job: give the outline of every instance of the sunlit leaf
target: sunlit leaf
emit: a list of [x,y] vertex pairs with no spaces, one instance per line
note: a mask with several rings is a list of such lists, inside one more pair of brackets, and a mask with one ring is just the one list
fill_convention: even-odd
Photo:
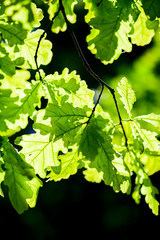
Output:
[[20,144],[23,148],[21,152],[21,153],[25,154],[27,163],[34,167],[35,171],[35,173],[39,175],[40,177],[44,178],[46,177],[47,169],[48,171],[50,167],[57,167],[61,164],[60,163],[58,159],[58,155],[59,151],[66,152],[66,150],[61,139],[56,141],[50,140],[50,136],[48,135],[33,134],[24,136]]
[[93,0],[85,0],[85,8],[89,11],[86,17],[86,21],[91,27],[91,33],[87,37],[87,43],[88,41],[90,51],[105,64],[111,63],[120,56],[123,50],[129,53],[132,49],[132,45],[128,39],[128,35],[131,30],[131,25],[136,19],[139,13],[137,6],[133,2],[129,1],[128,2],[120,1],[113,2],[108,0],[104,1],[103,0],[99,6],[97,6],[97,1]]
[[35,3],[31,2],[31,0],[26,1],[28,2],[18,0],[16,1],[10,1],[4,0],[2,3],[2,9],[4,9],[4,13],[7,18],[8,16],[8,20],[9,22],[11,21],[20,22],[23,26],[24,28],[28,30],[32,30],[32,29],[40,26],[40,23],[38,23],[42,20],[43,16],[42,11],[40,8],[37,8]]
[[62,179],[67,179],[72,175],[73,175],[78,172],[77,171],[80,163],[80,161],[78,153],[78,148],[76,146],[69,150],[71,151],[63,155],[60,155],[59,157],[61,164],[59,173],[55,173],[55,169],[53,168],[51,168],[51,173],[48,175],[50,182],[51,180],[58,181]]
[[148,175],[152,175],[157,172],[160,171],[160,154],[159,152],[155,153],[147,152],[143,154],[142,153],[141,160],[145,167],[145,170]]
[[[40,29],[39,29],[28,34],[26,39],[25,37],[24,44],[22,45],[18,45],[18,51],[14,52],[14,49],[7,48],[11,55],[12,52],[12,59],[15,59],[19,57],[24,58],[25,62],[21,67],[28,69],[33,68],[31,69],[36,69],[35,56],[37,45],[41,35],[42,35],[44,31]],[[51,52],[52,44],[50,41],[43,38],[40,44],[40,46],[38,52],[38,56],[37,61],[39,66],[42,65],[46,65],[51,61],[53,53]]]
[[27,125],[28,121],[28,116],[32,116],[35,110],[35,107],[39,105],[40,101],[41,95],[39,95],[39,91],[41,84],[40,82],[34,83],[34,82],[31,84],[27,83],[27,89],[23,90],[17,90],[16,97],[12,97],[11,93],[12,93],[10,90],[6,89],[0,89],[0,97],[1,101],[0,106],[0,114],[1,120],[0,131],[3,136],[8,134],[8,130],[15,130],[20,127],[23,128]]
[[102,170],[101,172],[98,172],[96,168],[90,168],[89,166],[90,162],[86,163],[88,162],[85,162],[85,168],[86,168],[83,172],[84,176],[86,180],[91,182],[100,183],[103,179],[103,174]]
[[140,183],[141,185],[142,183],[141,192],[144,196],[145,194],[145,198],[146,204],[147,202],[150,208],[151,208],[153,213],[156,215],[158,215],[159,209],[159,204],[157,200],[156,199],[155,195],[158,194],[158,189],[153,186],[150,179],[149,178],[142,169],[139,169],[137,178]]
[[[5,79],[5,81],[2,80],[1,82],[1,86],[4,90],[5,87],[5,89],[9,89],[9,88],[13,90],[13,94],[14,92],[16,96],[15,90],[16,91],[17,88],[23,89],[27,88],[28,82],[27,80],[30,78],[30,72],[26,70],[16,70],[16,73],[12,76],[7,76],[6,74]],[[20,78],[21,80],[21,81],[19,80]]]
[[144,147],[147,149],[150,149],[148,150],[155,152],[153,151],[158,151],[159,149],[159,142],[156,137],[158,135],[154,132],[148,131],[144,129],[140,129],[142,130],[139,130],[140,135],[143,140]]
[[0,23],[0,31],[4,40],[7,40],[8,45],[11,47],[15,45],[16,44],[23,45],[24,43],[24,41],[27,35],[27,31],[23,29],[21,24],[20,23],[18,24],[15,23],[11,24],[4,23]]
[[143,10],[142,8],[141,11],[141,12],[137,20],[134,25],[134,29],[130,36],[131,38],[132,43],[137,45],[139,46],[143,46],[150,43],[152,39],[155,34],[155,31],[158,27],[158,21],[152,21],[148,20],[148,19]]
[[144,121],[149,123],[156,127],[160,127],[160,115],[157,115],[153,113],[147,115],[143,115],[135,117],[136,120],[140,121]]
[[5,49],[5,48],[0,45],[0,70],[3,76],[3,74],[5,74],[9,76],[11,76],[15,74],[16,72],[14,60],[13,62],[10,57],[9,56],[9,55]]
[[[76,0],[68,0],[63,2],[67,18],[70,21],[68,22],[75,23],[76,21],[76,14],[74,12],[74,6],[76,5],[78,1]],[[59,31],[65,31],[67,28],[62,12],[60,12],[56,18],[52,25],[52,31],[56,33],[59,33]],[[50,1],[48,11],[50,18],[51,21],[52,19],[55,15],[58,10],[59,6],[59,1],[57,0],[55,1]]]
[[82,107],[87,106],[92,108],[93,106],[93,101],[94,91],[90,90],[87,86],[86,82],[81,80],[79,75],[76,74],[76,70],[69,73],[69,71],[66,67],[62,72],[62,74],[58,74],[58,72],[53,73],[55,74],[47,75],[44,79],[47,83],[47,91],[50,95],[46,97],[50,99],[51,97],[55,98],[55,96],[57,101],[58,101],[64,96],[66,96],[66,101],[71,103],[76,107]]
[[[4,140],[3,140],[2,144],[3,152],[3,159],[5,166],[6,171],[5,172],[5,176],[4,181],[5,185],[7,185],[9,189],[9,195],[11,202],[13,206],[17,211],[19,213],[21,213],[28,209],[28,203],[29,201],[32,206],[34,200],[34,202],[36,202],[38,190],[41,185],[40,180],[38,180],[34,172],[34,170],[30,165],[26,163],[23,159],[16,151],[11,144]],[[33,194],[33,190],[35,191]],[[33,186],[31,185],[34,184]]]
[[122,78],[117,88],[118,91],[121,96],[121,98],[120,98],[124,105],[130,118],[131,118],[132,114],[131,115],[131,111],[133,107],[133,105],[136,100],[135,92],[132,89],[130,84],[129,84],[127,79],[126,78]]

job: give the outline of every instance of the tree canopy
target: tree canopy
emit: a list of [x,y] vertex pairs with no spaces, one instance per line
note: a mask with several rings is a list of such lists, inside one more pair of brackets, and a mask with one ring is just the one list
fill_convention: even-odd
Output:
[[[105,65],[111,64],[119,58],[122,53],[131,52],[134,46],[144,46],[154,41],[156,45],[149,51],[153,53],[153,60],[148,56],[144,59],[139,59],[143,63],[135,65],[135,68],[120,79],[118,84],[114,87],[114,81],[109,85],[107,81],[99,76],[96,69],[92,69],[90,65],[86,59],[72,28],[72,24],[76,24],[77,18],[74,7],[79,4],[79,0],[45,0],[41,1],[47,8],[49,18],[47,28],[41,29],[41,22],[44,16],[41,8],[32,1],[24,1],[16,0],[12,1],[4,0],[0,5],[0,97],[0,182],[2,186],[0,193],[3,197],[3,184],[8,187],[8,192],[11,203],[18,213],[22,213],[30,207],[35,207],[39,190],[43,185],[43,181],[59,181],[77,173],[78,169],[83,169],[84,176],[87,181],[100,183],[102,181],[116,192],[120,191],[125,194],[131,194],[136,203],[140,202],[142,194],[154,214],[158,216],[159,203],[155,197],[159,190],[152,184],[150,176],[160,170],[160,145],[159,138],[160,116],[155,106],[158,106],[158,97],[150,108],[152,112],[144,111],[143,107],[147,102],[138,102],[139,96],[143,94],[147,88],[151,87],[156,97],[158,92],[157,85],[159,80],[153,77],[153,63],[158,61],[159,54],[157,50],[160,45],[159,38],[160,14],[159,2],[151,0],[144,1],[124,0],[83,0],[85,10],[87,10],[84,21],[90,26],[90,32],[86,39],[89,51]],[[70,71],[67,67],[63,69],[62,73],[56,72],[45,73],[43,66],[51,63],[54,52],[51,41],[47,39],[47,31],[50,27],[54,34],[66,31],[70,33],[80,58],[86,70],[101,87],[96,91],[89,89],[85,81],[74,71]],[[29,119],[33,120],[33,129],[31,134],[22,134],[12,142],[10,137],[27,127]],[[136,88],[136,82],[141,73],[144,79],[143,88]],[[130,81],[136,73],[137,79],[133,85],[137,90],[133,90]],[[112,100],[108,102],[104,100],[110,95]],[[42,108],[42,102],[45,98],[46,106]],[[143,73],[138,69],[143,67]],[[134,183],[131,178],[135,176]]]

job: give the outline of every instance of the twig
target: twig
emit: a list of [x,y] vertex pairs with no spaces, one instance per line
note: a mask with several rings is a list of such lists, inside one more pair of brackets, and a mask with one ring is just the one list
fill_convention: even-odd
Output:
[[86,69],[90,74],[93,78],[94,78],[102,85],[106,86],[109,90],[114,92],[114,89],[112,88],[107,84],[92,70],[83,53],[76,37],[66,16],[66,15],[62,2],[62,0],[59,0],[60,6],[61,11],[63,15],[69,31],[73,41],[76,47],[78,53],[81,59],[83,64]]
[[100,92],[100,93],[96,102],[89,117],[89,118],[86,123],[88,125],[92,117],[99,102],[104,89],[104,85],[103,84]]
[[41,42],[45,35],[47,30],[53,22],[58,15],[61,9],[60,10],[60,6],[57,12],[56,12],[51,21],[47,26],[44,31],[41,35],[38,41],[37,48],[36,49],[34,58],[38,74],[39,74],[40,81],[42,81],[42,78],[38,64],[37,58],[38,56],[38,52],[40,45]]
[[[97,101],[93,109],[90,118],[89,116],[88,124],[90,120],[101,97],[104,87],[104,86],[111,92],[112,96],[113,97],[117,112],[119,119],[119,123],[121,126],[125,140],[125,145],[128,150],[128,142],[125,130],[123,124],[121,116],[118,105],[115,94],[115,90],[106,83],[93,71],[85,57],[82,51],[77,39],[75,35],[67,18],[64,7],[62,3],[62,0],[59,0],[60,9],[62,13],[64,18],[67,25],[67,27],[69,31],[74,43],[78,53],[84,66],[86,69],[94,79],[100,83],[102,87],[102,89],[99,96]],[[102,1],[99,2],[99,3],[100,4]]]
[[125,141],[125,145],[128,151],[128,141],[125,130],[123,125],[121,116],[118,105],[117,100],[115,95],[115,91],[113,94],[112,92],[112,96],[114,100],[117,112],[119,119],[119,123],[121,126],[123,133]]
[[37,70],[37,71],[39,75],[40,81],[42,81],[42,78],[38,64],[37,58],[38,54],[38,49],[39,51],[40,44],[46,32],[44,31],[40,37],[38,41],[38,42],[35,54],[34,58]]

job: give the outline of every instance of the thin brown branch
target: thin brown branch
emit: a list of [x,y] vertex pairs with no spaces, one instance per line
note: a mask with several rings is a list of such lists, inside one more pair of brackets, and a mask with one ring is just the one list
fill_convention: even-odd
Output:
[[46,32],[44,31],[40,37],[38,41],[38,42],[35,54],[34,58],[37,70],[37,71],[39,75],[40,81],[42,81],[42,78],[38,64],[37,58],[38,56],[38,52],[40,45],[41,42]]
[[[90,117],[88,121],[89,122],[94,112],[97,105],[98,104],[102,94],[104,87],[105,86],[111,93],[114,100],[115,105],[117,112],[119,120],[119,124],[120,124],[124,135],[125,141],[125,145],[127,148],[128,150],[128,142],[125,130],[123,124],[120,112],[116,98],[115,94],[115,90],[102,80],[92,69],[85,57],[79,44],[77,39],[75,35],[67,18],[64,7],[62,3],[62,0],[59,0],[60,9],[62,13],[66,23],[71,36],[76,48],[79,55],[83,64],[86,69],[94,79],[100,83],[102,87],[102,89],[96,104],[95,105],[93,109]],[[99,5],[101,2],[100,0]]]
[[58,10],[59,11],[57,11],[51,21],[47,26],[44,31],[41,35],[38,41],[38,43],[36,49],[34,58],[36,66],[37,71],[39,75],[40,81],[42,81],[42,78],[38,64],[38,59],[37,61],[38,56],[38,52],[40,45],[41,42],[45,35],[47,30],[50,26],[50,24],[51,26],[53,22],[58,15],[61,9],[60,10],[60,6]]
[[123,124],[120,112],[117,101],[115,94],[115,91],[113,94],[111,91],[112,97],[113,97],[117,112],[119,119],[119,123],[121,126],[123,133],[125,141],[125,145],[128,151],[128,141],[127,137]]
[[89,117],[88,121],[86,122],[88,125],[94,113],[96,108],[99,103],[100,99],[104,89],[104,85],[103,84],[100,92],[100,93],[96,102],[93,108],[90,116]]
[[83,53],[76,37],[67,18],[64,7],[63,8],[62,0],[59,0],[60,6],[61,11],[63,15],[69,31],[76,48],[79,55],[83,64],[86,69],[95,80],[97,81],[102,85],[106,86],[109,90],[109,91],[113,91],[114,93],[114,89],[112,88],[106,83],[93,71],[85,57]]

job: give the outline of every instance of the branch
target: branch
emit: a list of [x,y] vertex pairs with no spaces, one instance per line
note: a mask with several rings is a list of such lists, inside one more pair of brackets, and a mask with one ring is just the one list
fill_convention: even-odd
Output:
[[128,150],[129,150],[128,147],[128,141],[126,133],[123,125],[121,116],[118,105],[117,100],[115,95],[115,91],[112,95],[112,96],[114,100],[117,112],[119,119],[119,123],[121,126],[125,140],[125,145],[127,149]]
[[42,78],[38,64],[37,58],[38,54],[38,49],[39,51],[40,44],[46,32],[44,31],[40,37],[38,41],[38,42],[35,54],[34,58],[37,70],[37,71],[39,75],[40,81],[42,81]]
[[[125,145],[127,148],[128,150],[128,142],[124,127],[122,121],[121,115],[120,112],[116,98],[115,94],[115,90],[106,83],[93,71],[85,57],[82,51],[77,39],[75,35],[67,18],[64,7],[62,3],[62,0],[59,0],[60,10],[62,13],[66,23],[71,36],[76,48],[79,55],[84,66],[91,76],[97,81],[101,84],[102,88],[102,89],[99,96],[97,101],[93,109],[90,118],[89,116],[88,124],[90,120],[101,97],[104,87],[104,86],[111,92],[112,96],[113,97],[117,112],[119,119],[119,123],[121,126],[125,140]],[[99,3],[100,4],[102,1],[99,2]]]
[[63,15],[69,31],[76,48],[79,55],[83,64],[86,69],[95,80],[97,81],[102,85],[106,86],[109,90],[114,92],[114,89],[112,88],[107,84],[92,70],[83,53],[76,37],[66,16],[66,15],[62,2],[62,0],[59,0],[60,5],[60,9]]
[[92,117],[99,102],[104,89],[104,85],[102,85],[102,88],[99,95],[97,100],[93,108],[90,116],[89,117],[88,121],[85,123],[88,125]]
[[57,11],[51,21],[47,26],[44,31],[41,35],[38,41],[37,48],[36,49],[34,58],[38,74],[39,74],[40,81],[42,81],[42,78],[38,64],[37,58],[38,56],[38,52],[40,45],[41,42],[45,35],[47,30],[50,26],[50,24],[51,26],[53,22],[58,15],[61,9],[60,10],[60,6],[58,10],[59,11]]

